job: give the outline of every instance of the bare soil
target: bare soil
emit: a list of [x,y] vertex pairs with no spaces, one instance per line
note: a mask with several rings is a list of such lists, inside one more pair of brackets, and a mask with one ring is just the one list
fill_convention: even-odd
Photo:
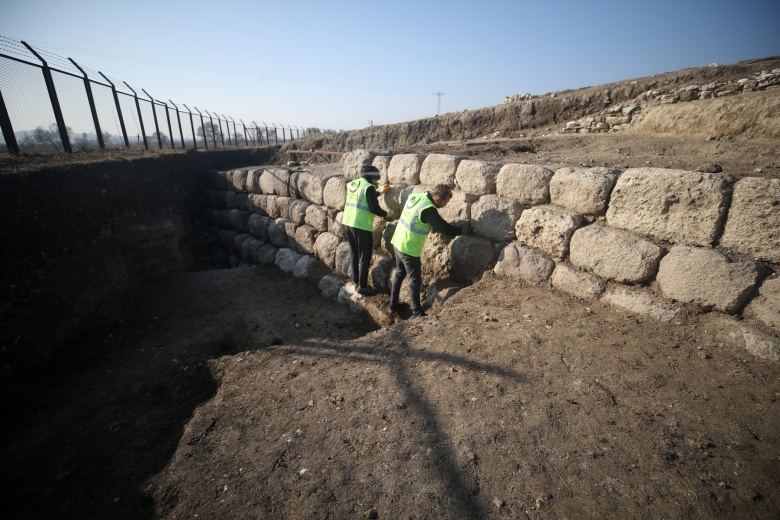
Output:
[[[36,376],[3,389],[1,443],[0,504],[6,518],[383,518],[387,519],[562,518],[780,518],[780,366],[741,351],[730,334],[730,317],[690,310],[668,324],[620,312],[598,302],[581,301],[548,288],[517,285],[487,274],[424,317],[382,326],[321,297],[314,287],[272,268],[199,271],[167,277],[145,286],[125,308],[123,320],[78,337]],[[523,137],[438,141],[409,148],[420,153],[447,153],[489,160],[550,165],[651,166],[690,169],[717,163],[729,174],[778,176],[780,157],[777,140],[675,135],[545,135],[541,132]],[[377,310],[387,305],[387,293],[367,300]]]

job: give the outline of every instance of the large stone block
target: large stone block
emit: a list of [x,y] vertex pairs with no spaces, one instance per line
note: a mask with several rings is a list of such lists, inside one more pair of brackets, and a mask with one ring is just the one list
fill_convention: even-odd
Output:
[[317,257],[327,266],[332,269],[335,268],[335,253],[340,241],[336,236],[328,232],[324,232],[317,235],[314,246],[314,250]]
[[325,186],[329,178],[334,175],[321,174],[310,172],[300,172],[298,178],[297,186],[301,197],[317,205],[322,205],[324,202],[323,194]]
[[295,199],[290,202],[288,209],[288,213],[287,218],[291,221],[297,224],[301,225],[305,223],[306,212],[308,207],[312,205],[311,203],[300,199]]
[[639,290],[632,290],[625,287],[614,287],[606,290],[600,299],[609,304],[622,309],[631,313],[645,315],[656,319],[660,321],[670,321],[679,313],[680,308],[672,303],[652,295],[645,291]]
[[388,182],[393,185],[412,186],[420,183],[420,170],[426,155],[418,154],[399,154],[393,156],[388,167]]
[[512,163],[503,165],[498,174],[496,184],[496,193],[503,198],[516,201],[526,206],[546,204],[550,201],[550,181],[553,176],[553,170],[544,166],[519,164]]
[[246,191],[246,182],[248,171],[247,169],[239,169],[228,172],[228,179],[230,183],[230,188],[234,191],[238,192],[242,192]]
[[594,276],[570,267],[562,263],[558,263],[555,268],[550,279],[554,288],[582,299],[590,300],[598,298],[603,292],[605,288],[604,282]]
[[262,216],[256,213],[251,215],[248,220],[248,230],[250,235],[266,242],[268,241],[268,227],[271,220],[269,216]]
[[550,199],[552,204],[579,213],[590,215],[602,215],[607,209],[607,202],[620,172],[612,169],[598,167],[594,168],[576,168],[566,167],[555,171],[550,181]]
[[740,180],[734,185],[733,194],[724,233],[720,240],[720,246],[755,259],[780,264],[780,179],[769,179],[748,177]]
[[275,263],[275,259],[279,248],[271,244],[266,244],[259,249],[256,259],[258,265],[271,265]]
[[471,229],[477,235],[500,241],[511,240],[515,239],[515,226],[523,211],[523,206],[512,200],[504,199],[495,195],[483,195],[479,200],[471,205]]
[[462,283],[470,283],[492,265],[495,260],[495,250],[492,242],[485,238],[466,235],[462,235],[455,238],[450,244],[451,266],[452,277]]
[[335,268],[336,272],[347,276],[351,277],[351,257],[349,242],[342,242],[336,247],[335,258]]
[[228,213],[228,218],[231,228],[243,232],[248,232],[248,220],[250,215],[248,211],[236,209],[231,209]]
[[309,205],[306,210],[305,217],[305,223],[311,226],[317,230],[323,232],[328,230],[328,212],[326,207],[315,205]]
[[245,240],[241,246],[240,255],[243,260],[249,264],[253,264],[257,263],[257,255],[261,247],[265,244],[261,241],[251,237]]
[[358,149],[346,153],[343,157],[343,174],[348,180],[352,180],[362,175],[362,168],[365,166],[371,166],[375,158],[379,155],[389,155],[389,152],[378,150]]
[[290,170],[282,168],[264,169],[260,176],[259,183],[259,188],[260,192],[270,195],[277,195],[287,197],[291,197],[290,184],[290,178],[291,174]]
[[597,224],[577,229],[572,236],[570,243],[570,261],[576,267],[587,270],[603,278],[614,280],[623,283],[636,283],[644,281],[652,277],[657,272],[659,260],[664,252],[659,246],[623,231],[610,229]]
[[290,204],[294,201],[299,200],[281,196],[277,196],[275,200],[275,213],[270,215],[271,216],[277,218],[283,218],[288,219],[289,215],[289,208]]
[[450,201],[445,207],[438,210],[441,217],[448,222],[455,225],[463,223],[469,224],[471,216],[471,206],[480,198],[476,195],[454,190]]
[[745,311],[745,314],[760,321],[767,326],[773,329],[776,333],[780,333],[780,277],[765,280],[759,289],[758,295],[748,306]]
[[323,191],[323,202],[326,207],[340,210],[344,209],[346,198],[346,189],[347,181],[343,176],[328,178]]
[[296,263],[293,272],[294,277],[302,279],[318,281],[330,272],[326,266],[317,258],[315,256],[307,255],[303,255]]
[[278,215],[278,212],[276,208],[276,200],[278,197],[274,195],[258,195],[254,194],[250,196],[256,209],[256,213],[258,211],[273,218],[279,218],[273,215]]
[[455,186],[455,177],[458,165],[463,158],[444,154],[430,154],[423,161],[420,172],[420,183],[430,186],[435,186],[441,184],[447,185],[452,188]]
[[275,246],[279,248],[289,248],[290,244],[287,232],[287,224],[289,222],[284,219],[279,218],[269,221],[268,232],[270,242]]
[[296,264],[302,255],[294,250],[287,248],[280,248],[276,254],[275,263],[279,269],[286,273],[291,274],[294,272]]
[[555,263],[542,255],[530,249],[522,247],[514,243],[510,243],[501,252],[494,269],[496,275],[516,281],[520,281],[536,285],[542,285],[547,282],[555,267]]
[[575,230],[583,224],[583,217],[579,214],[547,206],[538,206],[524,211],[517,222],[515,228],[518,243],[532,248],[556,260],[563,260],[568,253],[570,239]]
[[758,265],[753,261],[732,261],[727,257],[714,249],[685,246],[676,246],[661,260],[657,278],[659,288],[665,296],[682,302],[691,303],[707,308],[714,307],[730,314],[734,314],[740,309],[757,285],[759,274]]
[[737,345],[743,348],[756,357],[773,361],[780,361],[780,338],[774,335],[765,333],[757,328],[744,323],[740,323],[735,326],[735,330],[729,335],[736,341]]
[[492,194],[496,194],[496,179],[503,164],[492,162],[464,159],[458,165],[456,173],[456,185],[462,191],[479,195]]
[[328,224],[328,231],[333,234],[341,240],[346,240],[347,238],[342,222],[343,216],[343,212],[338,212],[332,220],[329,217]]
[[303,254],[311,255],[315,253],[315,244],[318,231],[311,226],[305,224],[295,228],[294,239],[295,249],[299,252]]
[[318,284],[318,288],[321,294],[325,299],[332,300],[336,300],[339,292],[345,283],[342,280],[335,276],[331,275],[326,275],[321,278]]
[[262,193],[260,185],[260,180],[264,169],[259,167],[248,169],[246,181],[246,191],[250,194],[258,194]]
[[388,154],[391,152],[384,152],[389,155],[378,155],[372,160],[372,165],[377,168],[380,172],[380,186],[384,184],[389,184],[388,177],[388,171],[390,163],[392,159],[392,155]]
[[613,190],[607,214],[608,224],[643,236],[676,244],[706,246],[712,244],[719,232],[726,213],[730,190],[725,175],[719,174],[652,168],[627,169],[620,177]]

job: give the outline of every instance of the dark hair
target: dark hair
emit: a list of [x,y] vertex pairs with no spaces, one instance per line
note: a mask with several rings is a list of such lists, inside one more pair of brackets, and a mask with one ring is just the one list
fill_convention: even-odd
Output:
[[435,198],[437,197],[441,200],[446,200],[452,197],[452,190],[449,186],[442,184],[437,185],[430,191],[431,197]]

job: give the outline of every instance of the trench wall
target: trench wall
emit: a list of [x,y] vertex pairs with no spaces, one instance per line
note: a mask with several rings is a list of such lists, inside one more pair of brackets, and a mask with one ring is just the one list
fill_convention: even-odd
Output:
[[180,153],[141,158],[66,165],[16,173],[0,173],[0,315],[0,380],[40,370],[57,349],[78,349],[78,345],[68,343],[83,332],[96,329],[118,316],[123,302],[139,284],[156,276],[189,269],[193,264],[191,227],[200,202],[199,172],[211,168],[230,168],[244,164],[268,161],[276,150],[243,149]]
[[[624,311],[668,322],[690,312],[716,312],[733,317],[734,334],[754,355],[780,360],[780,180],[747,177],[738,180],[725,174],[649,168],[621,170],[605,168],[563,168],[555,171],[540,165],[508,164],[471,160],[449,155],[392,154],[383,151],[355,150],[346,155],[338,172],[322,173],[258,167],[206,172],[203,195],[213,236],[221,244],[221,261],[231,266],[276,265],[283,271],[317,283],[323,295],[359,310],[373,311],[348,281],[349,248],[341,223],[346,183],[357,176],[363,165],[376,165],[392,188],[380,197],[382,205],[396,215],[409,193],[444,183],[454,189],[452,201],[439,212],[448,222],[467,225],[467,234],[454,238],[431,234],[423,252],[427,303],[434,306],[490,269],[509,284],[542,284],[583,299],[599,299]],[[375,251],[371,275],[374,286],[387,288],[394,266],[390,239],[397,224],[375,219]]]

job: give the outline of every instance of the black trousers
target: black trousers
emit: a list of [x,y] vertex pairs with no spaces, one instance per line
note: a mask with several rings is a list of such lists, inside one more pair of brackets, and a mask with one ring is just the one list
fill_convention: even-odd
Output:
[[420,297],[422,281],[421,268],[421,258],[404,254],[397,250],[395,251],[396,261],[396,270],[394,278],[392,282],[390,304],[391,307],[396,307],[399,302],[400,291],[402,282],[407,275],[409,276],[409,289],[412,309],[414,313],[418,313],[422,311]]
[[361,287],[367,287],[369,270],[373,248],[373,232],[356,228],[349,226],[345,226],[346,233],[350,247],[351,264],[352,278],[355,284]]

